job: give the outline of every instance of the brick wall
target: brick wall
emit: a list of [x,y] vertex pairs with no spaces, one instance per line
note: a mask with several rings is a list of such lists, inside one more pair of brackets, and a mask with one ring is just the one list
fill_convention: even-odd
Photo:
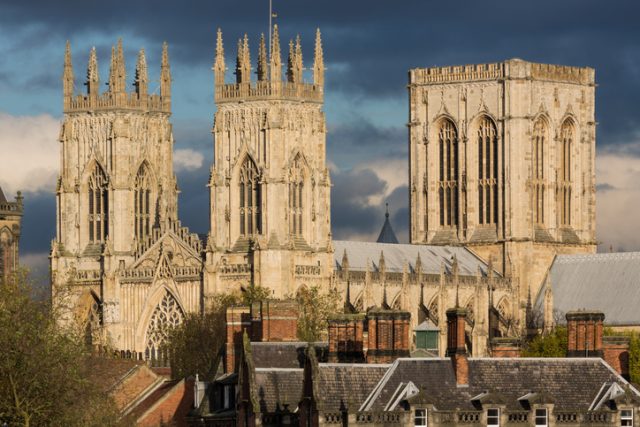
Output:
[[297,341],[297,321],[299,313],[297,301],[293,300],[267,300],[254,303],[251,308],[251,340],[257,342],[290,341]]
[[367,312],[368,332],[368,345],[366,359],[368,363],[390,363],[399,357],[406,357],[410,356],[409,347],[410,313],[402,311],[388,310],[378,310],[374,309]]
[[348,315],[346,314],[332,317],[328,321],[329,349],[329,362],[357,363],[365,361],[364,352],[364,330],[365,314],[358,314]]
[[491,341],[491,356],[498,358],[512,358],[521,356],[521,343],[519,339],[515,338],[493,338]]
[[629,379],[629,347],[630,341],[629,337],[619,336],[605,336],[603,339],[603,359],[624,378]]
[[161,425],[169,425],[177,427],[188,427],[187,415],[193,406],[193,395],[194,383],[193,379],[181,380],[144,413],[140,415],[137,421],[137,426],[149,427],[153,427]]
[[226,338],[224,367],[226,373],[235,372],[239,361],[242,348],[242,335],[246,329],[251,336],[251,326],[250,311],[249,307],[228,307],[226,314]]
[[568,333],[568,346],[567,357],[603,357],[602,339],[604,315],[602,312],[594,311],[571,311],[566,314]]

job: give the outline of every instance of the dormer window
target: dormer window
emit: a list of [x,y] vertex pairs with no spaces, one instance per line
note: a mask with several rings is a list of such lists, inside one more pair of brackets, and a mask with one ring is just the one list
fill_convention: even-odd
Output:
[[548,413],[546,408],[537,408],[539,409],[535,409],[535,426],[538,427],[548,427]]
[[630,426],[632,427],[634,425],[633,420],[633,409],[622,409],[620,412],[620,426]]
[[500,425],[500,409],[498,408],[489,408],[491,409],[487,409],[487,427],[499,427]]
[[416,409],[414,413],[414,426],[417,427],[427,427],[427,410],[425,409]]

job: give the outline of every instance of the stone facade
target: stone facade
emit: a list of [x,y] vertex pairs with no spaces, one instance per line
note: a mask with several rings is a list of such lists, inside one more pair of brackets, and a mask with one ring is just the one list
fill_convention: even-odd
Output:
[[148,93],[147,67],[144,50],[140,51],[135,71],[134,92],[126,92],[126,74],[122,43],[113,48],[107,92],[100,93],[96,49],[90,52],[85,94],[75,95],[70,47],[67,43],[63,80],[64,118],[60,134],[61,168],[57,186],[57,235],[52,245],[51,259],[52,291],[54,299],[58,304],[68,304],[67,320],[87,329],[87,339],[93,344],[131,351],[137,357],[155,357],[163,335],[162,324],[178,324],[188,312],[200,311],[201,305],[201,278],[202,264],[200,239],[183,227],[177,219],[177,186],[172,159],[174,142],[169,118],[171,113],[171,79],[167,46],[162,51],[160,94]]
[[275,25],[269,57],[264,38],[260,40],[257,64],[257,81],[251,81],[251,64],[248,38],[239,39],[235,83],[226,84],[222,32],[218,31],[215,66],[215,99],[217,106],[213,128],[215,157],[210,180],[210,229],[206,254],[205,299],[216,293],[238,289],[253,285],[260,285],[270,288],[277,299],[294,294],[299,286],[328,285],[332,272],[332,255],[330,221],[330,180],[326,162],[326,123],[322,109],[324,93],[324,65],[320,31],[316,35],[313,67],[313,83],[306,83],[302,76],[303,66],[301,40],[290,41],[286,79],[281,74],[282,64],[278,29]]
[[0,189],[0,282],[7,279],[17,267],[19,264],[19,240],[21,233],[21,222],[23,214],[23,197],[19,191],[13,203],[7,200],[1,188]]
[[506,276],[518,278],[521,306],[531,292],[535,296],[556,253],[595,252],[595,122],[594,115],[595,85],[593,69],[530,63],[516,58],[500,63],[418,69],[409,72],[409,90],[411,243],[419,244],[466,245],[486,260],[493,259],[498,270]]

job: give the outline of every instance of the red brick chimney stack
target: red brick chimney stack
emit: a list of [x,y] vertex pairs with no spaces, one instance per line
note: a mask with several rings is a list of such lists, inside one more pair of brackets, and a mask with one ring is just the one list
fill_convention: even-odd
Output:
[[249,307],[241,307],[236,306],[227,308],[226,313],[226,343],[224,365],[226,373],[236,372],[239,359],[242,349],[242,338],[244,330],[250,330],[251,326],[250,311]]
[[364,362],[364,341],[363,334],[364,330],[365,314],[344,314],[333,316],[328,319],[329,351],[328,357],[330,362],[353,363],[359,363]]
[[469,371],[465,339],[465,327],[467,312],[464,308],[457,307],[446,311],[447,323],[447,346],[446,355],[451,358],[456,379],[457,385],[468,385],[468,369]]
[[597,311],[570,311],[566,315],[568,334],[568,346],[567,357],[603,357],[603,329],[604,313]]
[[367,313],[368,325],[368,338],[367,363],[390,363],[399,357],[410,357],[409,336],[410,312],[380,309],[372,309]]

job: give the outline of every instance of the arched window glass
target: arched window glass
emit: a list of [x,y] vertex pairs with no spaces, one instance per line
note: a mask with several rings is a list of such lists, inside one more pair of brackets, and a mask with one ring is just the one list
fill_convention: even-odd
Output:
[[572,186],[571,163],[571,158],[572,146],[575,132],[573,124],[570,120],[566,120],[561,127],[560,138],[560,145],[559,192],[558,196],[560,223],[561,226],[571,226],[571,200]]
[[440,226],[444,227],[454,227],[458,225],[458,142],[457,133],[452,122],[446,119],[441,122],[439,133],[439,160],[440,164],[439,173],[439,188],[438,192],[439,198]]
[[536,224],[544,224],[544,193],[545,189],[544,181],[545,177],[544,170],[544,147],[546,142],[547,128],[545,121],[541,118],[535,122],[533,131],[532,142],[532,188],[533,196],[532,209],[534,216],[534,220]]
[[300,156],[297,156],[293,163],[290,173],[289,184],[289,210],[290,234],[295,235],[302,235],[303,231],[304,193],[304,173],[302,160]]
[[108,198],[108,194],[107,177],[101,168],[97,164],[89,180],[88,185],[89,229],[89,241],[95,243],[104,242],[108,234],[109,222],[108,211],[109,213]]
[[487,117],[483,117],[480,122],[478,130],[478,203],[478,220],[479,224],[496,224],[498,217],[498,196],[497,192],[498,172],[498,154],[497,134],[496,127],[493,121]]
[[240,170],[239,191],[240,207],[239,205],[240,235],[247,235],[261,234],[261,187],[259,181],[258,170],[254,162],[247,156],[244,161]]
[[154,203],[152,197],[152,187],[150,175],[148,168],[143,164],[139,169],[135,181],[134,201],[135,223],[135,236],[140,240],[144,238],[150,234],[151,224],[151,215],[152,209],[151,204]]
[[181,324],[185,316],[175,298],[170,293],[166,292],[163,298],[154,311],[151,317],[147,332],[146,359],[159,359],[163,344],[165,344],[170,330]]

